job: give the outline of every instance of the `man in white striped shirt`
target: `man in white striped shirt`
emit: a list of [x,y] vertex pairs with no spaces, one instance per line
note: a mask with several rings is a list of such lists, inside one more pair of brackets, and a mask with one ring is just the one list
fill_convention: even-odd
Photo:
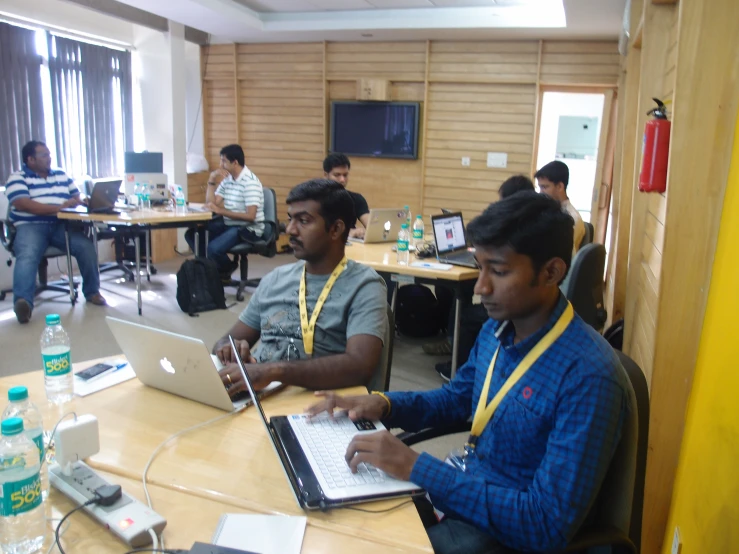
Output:
[[[8,217],[16,230],[13,246],[15,261],[13,281],[14,310],[19,323],[27,323],[31,317],[36,287],[36,272],[45,251],[50,246],[66,251],[64,226],[57,218],[57,214],[61,209],[81,205],[80,193],[73,181],[63,171],[51,169],[50,151],[44,143],[39,141],[31,141],[22,148],[23,165],[21,170],[13,173],[8,179],[5,192],[10,206]],[[105,305],[106,301],[99,292],[98,260],[94,245],[82,232],[71,230],[69,236],[71,253],[76,259],[83,279],[82,290],[87,301],[95,305]]]
[[[244,242],[261,240],[265,229],[264,220],[264,197],[262,184],[255,174],[245,166],[244,150],[237,143],[222,148],[220,152],[220,168],[212,172],[209,178],[206,194],[206,207],[214,213],[223,217],[212,219],[207,225],[208,239],[207,257],[217,262],[223,280],[230,280],[230,276],[237,266],[227,255],[228,250],[237,244]],[[193,252],[195,250],[194,235],[196,230],[191,229],[184,235]],[[204,251],[204,233],[201,233],[201,242],[199,252]]]

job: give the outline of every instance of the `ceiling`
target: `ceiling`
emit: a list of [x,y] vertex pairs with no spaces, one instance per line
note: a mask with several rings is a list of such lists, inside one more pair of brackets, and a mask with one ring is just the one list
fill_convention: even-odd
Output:
[[411,40],[481,40],[538,38],[555,39],[618,39],[626,0],[177,0],[118,0],[124,3],[211,34],[212,43],[249,42],[277,42]]

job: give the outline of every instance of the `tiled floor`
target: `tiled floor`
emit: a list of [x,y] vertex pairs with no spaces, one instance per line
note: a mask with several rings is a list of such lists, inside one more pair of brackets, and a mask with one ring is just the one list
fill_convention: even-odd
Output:
[[[103,273],[101,291],[110,304],[107,308],[102,308],[86,304],[83,300],[72,307],[66,294],[48,293],[37,299],[32,319],[27,325],[18,325],[13,312],[10,294],[0,305],[0,377],[41,368],[39,339],[43,330],[45,314],[58,313],[71,339],[73,360],[84,360],[116,354],[120,351],[103,318],[108,315],[199,338],[209,345],[221,337],[232,325],[248,300],[234,305],[226,311],[213,311],[190,317],[179,309],[175,299],[176,289],[175,274],[184,258],[157,264],[158,273],[143,285],[143,316],[137,316],[135,284],[122,280],[120,272]],[[395,341],[390,390],[426,390],[441,387],[442,381],[434,370],[434,364],[445,359],[426,355],[422,352],[420,340],[397,337]],[[276,266],[294,261],[292,254],[282,254],[270,259],[255,257],[250,258],[250,277],[260,277]],[[431,445],[426,449],[441,456],[448,451],[447,442],[453,447],[461,445],[463,436],[450,440],[442,440],[440,445]],[[227,304],[235,304],[234,289],[226,288]]]

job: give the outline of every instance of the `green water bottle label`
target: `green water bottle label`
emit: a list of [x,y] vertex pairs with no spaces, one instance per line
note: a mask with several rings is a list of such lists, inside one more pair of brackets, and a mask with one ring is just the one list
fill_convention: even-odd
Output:
[[400,252],[404,252],[408,251],[409,247],[409,245],[408,241],[400,240],[397,243],[397,250]]
[[38,472],[30,477],[18,481],[3,483],[0,487],[0,515],[5,517],[16,516],[29,511],[39,506],[42,502],[40,472]]
[[32,439],[33,441],[36,445],[39,451],[40,457],[40,463],[43,463],[44,457],[44,452],[43,433],[41,433]]
[[59,376],[67,374],[71,371],[71,359],[70,352],[69,350],[61,354],[51,354],[53,355],[42,354],[44,366],[44,371],[46,376]]
[[414,229],[413,232],[413,238],[417,240],[422,240],[423,238],[423,230],[419,229]]

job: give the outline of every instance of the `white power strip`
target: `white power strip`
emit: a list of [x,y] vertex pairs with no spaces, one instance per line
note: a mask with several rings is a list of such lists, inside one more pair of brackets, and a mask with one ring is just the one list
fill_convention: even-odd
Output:
[[[166,520],[151,509],[123,492],[120,499],[110,506],[89,505],[83,509],[123,541],[135,548],[152,544],[152,539],[148,530],[152,529],[158,536],[166,526]],[[71,464],[72,470],[70,475],[65,475],[60,466],[55,464],[49,468],[49,479],[51,484],[66,496],[80,505],[96,497],[94,491],[101,486],[110,484],[101,477],[82,461]]]

